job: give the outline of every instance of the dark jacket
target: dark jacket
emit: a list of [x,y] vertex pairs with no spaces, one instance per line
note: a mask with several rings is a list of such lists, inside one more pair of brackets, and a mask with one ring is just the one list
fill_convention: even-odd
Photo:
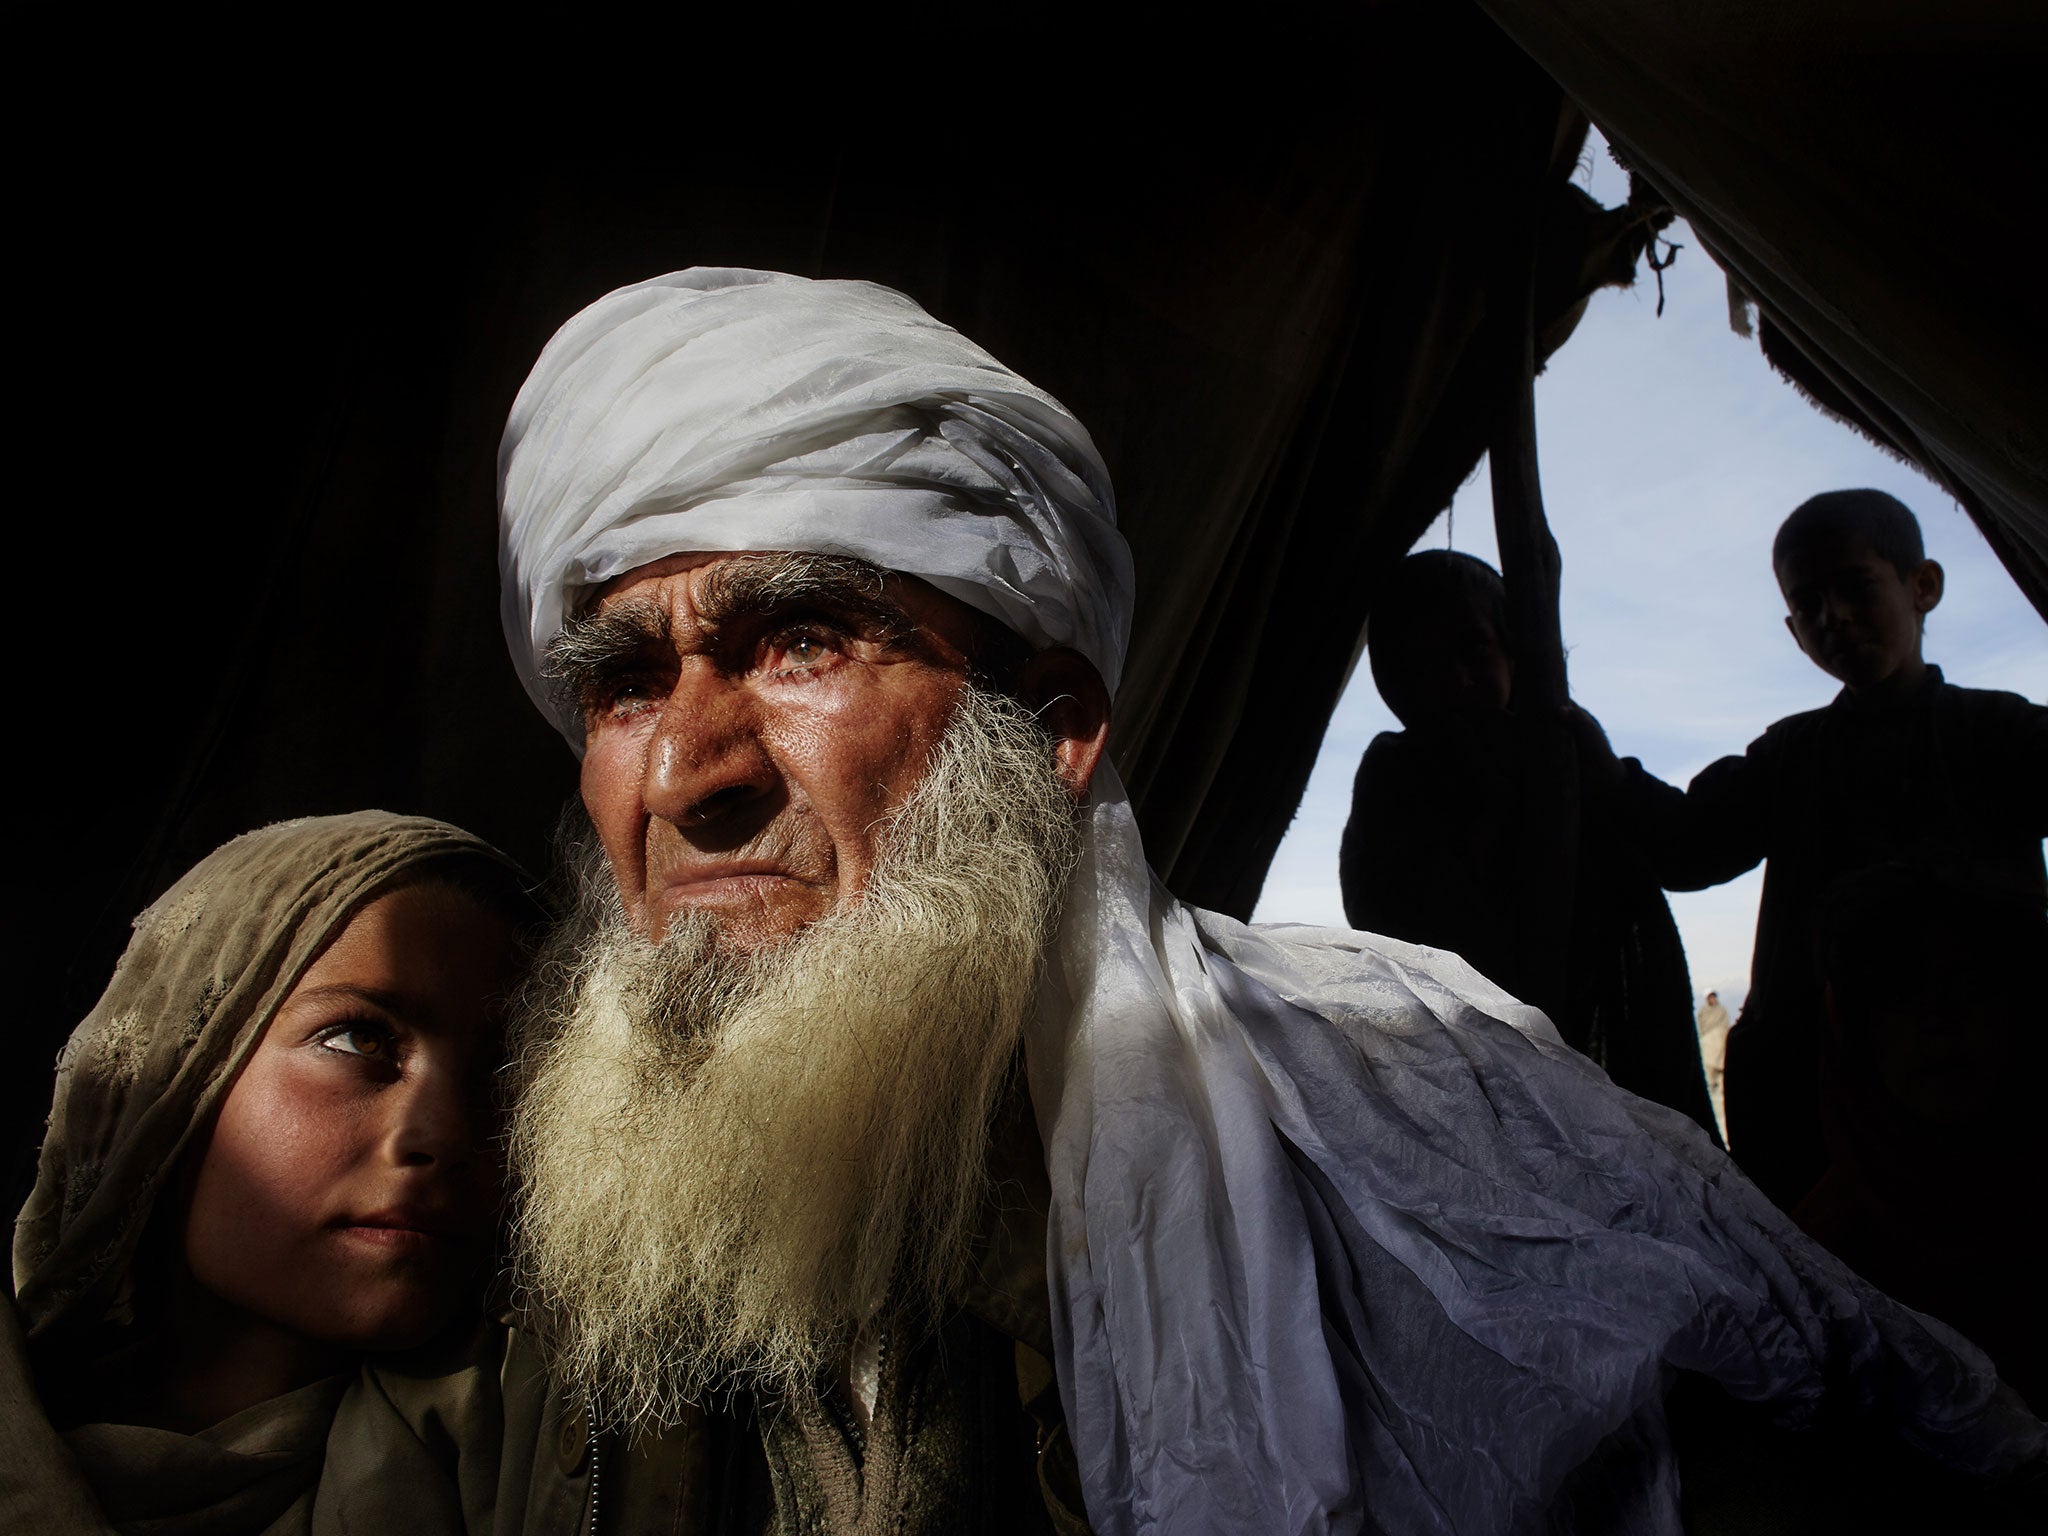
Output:
[[[1544,1010],[1571,1046],[1592,1058],[1624,1089],[1680,1110],[1717,1136],[1698,1044],[1683,948],[1657,881],[1602,804],[1578,792],[1575,758],[1562,723],[1530,721],[1502,712],[1431,722],[1374,739],[1360,765],[1339,857],[1346,920],[1359,929],[1455,952],[1507,992]],[[1570,889],[1555,888],[1561,871]]]
[[1627,760],[1619,804],[1631,834],[1665,888],[1691,890],[1722,883],[1767,860],[1747,1001],[1729,1039],[1725,1087],[1731,1151],[1751,1177],[1782,1206],[1796,1202],[1827,1165],[1819,1115],[1818,1062],[1822,1000],[1813,947],[1830,892],[1856,872],[1903,859],[1965,864],[2043,890],[2042,837],[2048,834],[2048,710],[2011,693],[1955,687],[1930,666],[1921,685],[1902,697],[1872,700],[1844,691],[1828,706],[1776,722],[1742,754],[1711,763],[1681,793]]

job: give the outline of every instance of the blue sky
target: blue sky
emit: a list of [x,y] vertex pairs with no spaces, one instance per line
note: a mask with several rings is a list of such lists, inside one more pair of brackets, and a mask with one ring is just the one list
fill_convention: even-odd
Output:
[[[1724,278],[1681,222],[1666,232],[1684,248],[1665,277],[1666,311],[1656,316],[1656,281],[1647,271],[1632,290],[1603,290],[1537,384],[1538,427],[1547,510],[1563,554],[1563,625],[1575,698],[1601,720],[1618,750],[1679,785],[1717,756],[1739,751],[1776,718],[1827,703],[1837,688],[1793,647],[1770,567],[1768,546],[1781,518],[1806,497],[1826,489],[1869,485],[1894,493],[1919,515],[1930,555],[1946,568],[1947,595],[1929,620],[1924,654],[1953,682],[2048,698],[2048,631],[1961,509],[1924,477],[1810,406],[1764,360],[1755,342],[1730,331]],[[1360,663],[1331,723],[1304,801],[1270,872],[1255,918],[1342,925],[1336,858],[1356,763],[1373,735],[1397,728]],[[1669,898],[1688,951],[1696,997],[1713,988],[1732,1006],[1744,995],[1761,871],[1723,886]],[[1498,564],[1484,465],[1416,547],[1457,547]],[[1610,207],[1626,199],[1626,179],[1596,137],[1580,177]]]

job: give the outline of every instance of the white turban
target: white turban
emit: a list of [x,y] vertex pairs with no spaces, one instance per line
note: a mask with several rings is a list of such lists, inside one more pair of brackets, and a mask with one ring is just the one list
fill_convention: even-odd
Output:
[[[1952,1465],[1997,1473],[2042,1456],[2048,1437],[1965,1341],[1874,1291],[1795,1229],[1684,1116],[1622,1093],[1549,1026],[1453,956],[1355,932],[1247,926],[1183,905],[1152,877],[1123,788],[1105,761],[1091,792],[1081,858],[1025,1050],[1050,1181],[1048,1279],[1059,1380],[1094,1529],[1104,1535],[1451,1530],[1671,1533],[1681,1529],[1662,1396],[1671,1373],[1691,1370],[1794,1415],[1844,1395]],[[503,460],[504,618],[514,657],[538,702],[535,661],[579,590],[671,553],[795,549],[848,554],[921,576],[1040,643],[1074,646],[1115,684],[1129,621],[1130,572],[1102,469],[1081,426],[1052,400],[889,290],[750,272],[690,271],[615,292],[572,320],[545,351],[508,425]],[[1576,1486],[1573,1473],[1598,1456],[1597,1485]]]
[[500,450],[502,624],[527,692],[579,747],[582,724],[538,677],[539,657],[586,591],[669,554],[768,550],[853,555],[924,580],[1000,621],[1036,647],[1069,646],[1089,659],[1113,693],[1120,678],[1132,611],[1131,562],[1116,522],[1109,478],[1084,427],[1056,401],[897,292],[877,285],[735,269],[691,268],[614,291],[576,315],[553,337],[516,400]]

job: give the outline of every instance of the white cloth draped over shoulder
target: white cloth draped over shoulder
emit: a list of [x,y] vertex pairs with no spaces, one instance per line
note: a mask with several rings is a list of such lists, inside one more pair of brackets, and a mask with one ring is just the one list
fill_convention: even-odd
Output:
[[[1178,903],[1151,875],[1123,787],[1105,763],[1088,806],[1084,854],[1026,1050],[1052,1187],[1048,1272],[1061,1387],[1094,1527],[1099,1533],[1679,1531],[1661,1401],[1675,1372],[1697,1372],[1795,1419],[1840,1393],[1949,1466],[1995,1475],[2048,1454],[2048,1434],[1961,1337],[1878,1294],[1792,1227],[1686,1118],[1621,1092],[1550,1027],[1451,955],[1338,929],[1252,928]],[[528,690],[581,743],[536,679],[539,654],[583,589],[667,554],[750,549],[842,552],[920,576],[1006,622],[1034,644],[1075,646],[1115,685],[1130,620],[1130,574],[1106,475],[1082,427],[1054,401],[897,294],[865,284],[701,268],[617,291],[571,320],[550,344],[514,408],[501,458],[505,630]],[[1571,1475],[1599,1449],[1598,1482]]]

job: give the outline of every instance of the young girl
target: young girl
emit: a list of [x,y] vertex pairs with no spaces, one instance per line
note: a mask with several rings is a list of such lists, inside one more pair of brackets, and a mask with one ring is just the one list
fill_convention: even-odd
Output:
[[515,981],[520,926],[533,912],[520,874],[489,846],[444,823],[371,812],[285,823],[240,837],[209,856],[143,916],[106,992],[64,1050],[36,1186],[15,1227],[15,1301],[0,1352],[0,1522],[12,1528],[225,1533],[311,1531],[401,1512],[406,1530],[462,1529],[488,1488],[436,1461],[402,1379],[357,1369],[363,1360],[466,1335],[476,1324],[495,1249],[501,1193],[491,1087],[501,1054],[496,1003]]

